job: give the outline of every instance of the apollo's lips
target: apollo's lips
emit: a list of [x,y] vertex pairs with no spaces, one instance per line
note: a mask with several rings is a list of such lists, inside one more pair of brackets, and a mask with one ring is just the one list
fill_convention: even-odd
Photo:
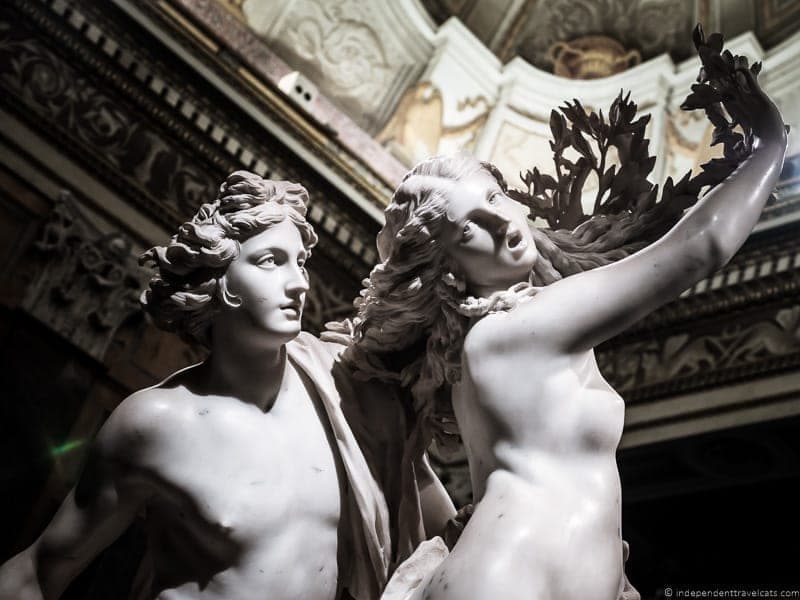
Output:
[[283,304],[279,307],[283,312],[289,316],[299,317],[302,309],[302,304],[299,302],[291,302],[289,303]]

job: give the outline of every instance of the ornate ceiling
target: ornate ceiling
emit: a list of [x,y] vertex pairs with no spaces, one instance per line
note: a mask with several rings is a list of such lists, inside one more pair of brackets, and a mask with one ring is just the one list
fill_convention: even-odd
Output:
[[728,39],[748,30],[754,31],[765,50],[784,40],[800,27],[800,0],[547,0],[420,0],[436,23],[442,23],[451,16],[457,17],[504,62],[518,55],[540,68],[553,72],[553,45],[589,36],[606,36],[622,44],[627,51],[638,51],[645,60],[666,52],[677,62],[690,57],[692,49],[688,33],[696,22],[701,22],[709,30],[721,31]]

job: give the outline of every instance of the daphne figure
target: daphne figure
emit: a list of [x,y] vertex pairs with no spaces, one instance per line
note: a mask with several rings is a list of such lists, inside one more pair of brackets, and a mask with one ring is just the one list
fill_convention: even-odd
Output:
[[386,212],[386,224],[378,238],[381,262],[373,271],[361,302],[350,357],[364,371],[395,378],[411,390],[419,427],[410,445],[420,452],[431,439],[431,423],[438,422],[443,401],[450,401],[469,461],[476,510],[452,551],[404,597],[429,600],[505,599],[510,600],[613,600],[620,595],[624,579],[621,537],[621,492],[615,454],[623,430],[624,402],[599,373],[592,348],[620,332],[728,262],[750,234],[779,176],[786,147],[786,131],[776,106],[760,91],[753,72],[738,65],[730,71],[739,92],[721,97],[733,119],[748,114],[754,149],[730,177],[707,194],[655,243],[619,261],[564,277],[578,270],[545,233],[529,224],[527,208],[510,198],[498,170],[469,156],[438,157],[419,164],[405,177]]

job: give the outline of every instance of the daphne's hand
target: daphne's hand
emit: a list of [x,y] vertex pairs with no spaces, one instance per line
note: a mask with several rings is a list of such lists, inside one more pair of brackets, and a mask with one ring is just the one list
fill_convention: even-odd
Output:
[[788,129],[785,125],[778,108],[760,86],[755,72],[745,66],[744,68],[736,68],[732,76],[736,86],[724,96],[722,101],[727,111],[735,122],[745,127],[749,126],[755,136],[764,141],[778,141],[785,140]]
[[[751,135],[765,141],[785,142],[787,130],[777,107],[761,88],[757,79],[761,66],[760,62],[749,65],[746,57],[733,55],[729,50],[722,50],[723,40],[721,34],[715,33],[705,37],[699,24],[695,29],[693,39],[702,63],[697,84],[692,86],[692,91],[681,107],[685,109],[703,108],[716,128],[715,138],[722,141],[735,139],[728,134],[739,124],[746,135],[742,142],[746,148],[737,149],[737,154],[744,154],[751,151]],[[721,106],[725,108],[730,120],[722,113]]]

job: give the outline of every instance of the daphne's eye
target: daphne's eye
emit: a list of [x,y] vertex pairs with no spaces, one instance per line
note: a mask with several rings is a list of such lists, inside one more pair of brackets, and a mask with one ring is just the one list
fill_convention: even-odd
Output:
[[462,230],[462,241],[468,241],[473,233],[474,225],[472,222],[467,222],[464,226]]
[[488,202],[489,204],[494,205],[498,203],[500,198],[500,194],[498,193],[494,193],[489,197]]

